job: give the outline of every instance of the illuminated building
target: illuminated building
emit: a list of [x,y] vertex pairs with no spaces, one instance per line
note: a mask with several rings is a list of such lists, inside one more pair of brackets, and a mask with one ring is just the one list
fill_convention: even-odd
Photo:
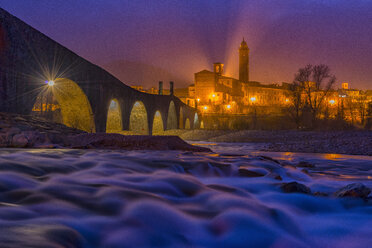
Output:
[[137,91],[144,92],[145,92],[143,88],[143,86],[135,85],[131,85],[130,87],[137,90]]
[[225,113],[226,105],[235,106],[234,108],[229,108],[229,113],[233,114],[246,113],[252,104],[251,98],[253,97],[257,100],[254,101],[255,106],[273,106],[284,105],[288,103],[286,93],[286,85],[279,86],[275,84],[269,85],[264,85],[258,82],[249,81],[249,49],[244,37],[239,48],[239,79],[237,79],[224,75],[224,64],[220,63],[213,63],[213,71],[205,70],[195,73],[194,78],[195,83],[193,86],[192,84],[193,94],[188,96],[197,100],[199,106],[209,105],[209,109],[208,113]]
[[[239,47],[239,79],[224,75],[224,63],[213,63],[213,70],[209,70],[205,69],[194,74],[194,83],[185,88],[175,88],[174,95],[178,97],[186,104],[192,107],[197,108],[204,117],[215,118],[208,122],[205,118],[204,125],[214,129],[216,120],[219,120],[221,127],[221,122],[225,122],[232,118],[252,118],[254,116],[276,117],[285,116],[293,102],[290,91],[292,84],[283,82],[281,83],[264,84],[254,81],[249,81],[249,48],[244,38]],[[367,112],[369,104],[372,103],[372,91],[362,91],[349,88],[349,83],[343,82],[340,89],[330,91],[321,108],[323,112],[319,114],[319,118],[342,118],[351,122],[358,121],[362,123],[359,112],[363,111]],[[311,91],[311,94],[314,99],[321,99],[323,91],[317,89],[316,83],[310,81],[302,84],[302,101],[306,101],[307,96],[306,93],[307,89]],[[156,94],[157,90],[152,88],[146,92]],[[165,89],[163,94],[170,94]]]

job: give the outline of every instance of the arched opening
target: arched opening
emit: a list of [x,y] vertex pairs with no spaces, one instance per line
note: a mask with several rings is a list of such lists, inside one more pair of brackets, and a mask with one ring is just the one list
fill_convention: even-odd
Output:
[[31,114],[52,121],[63,124],[70,127],[75,128],[89,132],[95,132],[95,125],[91,106],[85,94],[77,84],[71,80],[64,78],[59,78],[53,81],[48,81],[37,97]]
[[188,117],[185,122],[185,129],[190,129],[191,128],[190,125],[190,121]]
[[164,130],[163,120],[160,112],[158,111],[157,110],[154,116],[153,124],[152,129],[152,134],[155,135],[159,135],[163,134]]
[[184,128],[184,122],[183,113],[183,109],[181,106],[180,110],[179,121],[179,128],[182,129]]
[[141,101],[138,101],[133,105],[130,116],[130,121],[129,130],[133,132],[134,134],[143,135],[147,135],[149,134],[148,127],[147,113],[146,109],[144,105]]
[[204,129],[204,122],[202,121],[200,121],[200,129]]
[[121,111],[119,103],[116,99],[113,99],[110,103],[107,116],[106,128],[106,132],[109,133],[118,133],[122,131],[122,124]]
[[169,106],[167,122],[167,129],[177,129],[177,117],[175,105],[173,101],[172,100]]
[[199,126],[199,117],[197,113],[195,113],[194,118],[194,129],[198,128]]

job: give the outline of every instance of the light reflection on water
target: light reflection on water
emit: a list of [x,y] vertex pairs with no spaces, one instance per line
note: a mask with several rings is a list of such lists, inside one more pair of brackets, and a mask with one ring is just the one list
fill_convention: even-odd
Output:
[[341,161],[349,159],[359,159],[368,161],[372,161],[372,156],[354,155],[341,154],[321,153],[310,153],[288,152],[278,152],[258,151],[256,147],[261,148],[255,143],[225,143],[205,142],[201,142],[195,143],[189,142],[193,144],[200,146],[207,147],[218,153],[223,153],[227,152],[231,153],[242,154],[242,153],[256,155],[271,155],[278,159],[291,160],[295,157],[303,156],[306,157],[306,156],[314,158],[322,158],[328,160]]

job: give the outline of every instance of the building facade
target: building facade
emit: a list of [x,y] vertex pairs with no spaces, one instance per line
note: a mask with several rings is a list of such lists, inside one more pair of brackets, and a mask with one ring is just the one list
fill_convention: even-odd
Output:
[[[295,104],[291,90],[294,85],[283,82],[280,85],[276,83],[270,84],[263,84],[259,82],[249,80],[249,48],[244,38],[238,49],[239,55],[239,79],[224,75],[224,63],[213,63],[213,70],[209,70],[205,69],[194,74],[194,83],[185,88],[175,88],[174,95],[178,97],[186,104],[197,109],[204,117],[211,116],[215,117],[212,122],[217,118],[229,120],[232,116],[246,118],[250,116],[258,117],[256,116],[265,116],[269,118],[282,117],[288,114],[288,110]],[[363,91],[349,88],[348,82],[342,82],[340,90],[334,90],[328,93],[325,99],[322,99],[322,104],[319,118],[340,118],[354,123],[358,122],[363,124],[370,116],[372,100],[372,91]],[[317,99],[323,98],[323,91],[318,89],[315,82],[305,82],[299,87],[302,88],[301,99],[306,106],[306,89],[311,88],[312,98]],[[158,94],[158,90],[152,88],[146,92],[154,94]],[[162,90],[162,94],[170,94],[169,90]],[[135,86],[139,91],[145,91],[141,87]]]

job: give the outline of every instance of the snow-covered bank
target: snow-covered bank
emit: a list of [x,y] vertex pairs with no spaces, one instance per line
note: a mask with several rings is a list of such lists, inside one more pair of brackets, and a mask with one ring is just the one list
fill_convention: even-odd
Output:
[[[153,151],[49,150],[0,149],[0,247],[214,247],[369,247],[372,242],[372,198],[354,197],[342,197],[336,193],[348,184],[360,183],[372,189],[372,158],[363,156],[290,154],[284,153],[257,153],[252,154],[242,146],[230,147],[225,144],[215,144],[213,149],[221,153],[202,153],[171,151]],[[297,186],[287,190],[293,181],[308,188],[310,192],[300,193]]]
[[253,130],[233,131],[211,130],[172,130],[164,132],[165,134],[177,135],[184,140],[193,141],[223,142],[236,143],[250,143],[254,146],[256,150],[266,151],[283,152],[323,153],[351,154],[356,155],[367,155],[372,156],[372,131],[365,130],[355,131],[309,131],[279,130],[273,131]]

